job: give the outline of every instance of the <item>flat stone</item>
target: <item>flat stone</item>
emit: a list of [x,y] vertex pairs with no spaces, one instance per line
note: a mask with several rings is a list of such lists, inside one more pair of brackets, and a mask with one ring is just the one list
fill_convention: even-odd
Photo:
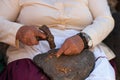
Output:
[[89,75],[93,69],[95,64],[95,58],[92,52],[88,50],[85,50],[81,53],[77,55],[68,56],[64,55],[63,55],[58,58],[55,55],[55,54],[57,50],[58,49],[54,49],[52,50],[47,52],[43,54],[39,54],[36,56],[35,56],[33,60],[37,65],[39,67],[48,75],[49,78],[50,76],[50,80],[85,80],[85,78],[89,76]]

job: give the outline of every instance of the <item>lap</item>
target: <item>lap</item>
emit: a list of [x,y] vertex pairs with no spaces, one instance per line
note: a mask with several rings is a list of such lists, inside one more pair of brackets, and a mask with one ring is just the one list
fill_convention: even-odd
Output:
[[41,70],[35,65],[34,64],[30,59],[21,59],[19,60],[14,61],[10,63],[9,63],[6,69],[0,76],[0,80],[49,80],[46,75],[41,71],[43,70]]
[[87,80],[115,80],[115,74],[114,70],[112,66],[109,62],[103,50],[98,46],[93,50],[95,51],[93,51],[96,58],[95,67],[93,71],[91,73],[88,78],[85,79]]
[[[8,66],[5,71],[1,74],[0,79],[1,80],[7,80],[5,79],[10,80],[48,80],[47,78],[39,68],[29,59],[19,59],[21,60],[14,61],[8,64]],[[86,80],[115,80],[115,76],[114,71],[112,67],[106,57],[104,53],[101,49],[97,48],[96,47],[94,51],[93,51],[96,58],[95,67],[94,69]]]

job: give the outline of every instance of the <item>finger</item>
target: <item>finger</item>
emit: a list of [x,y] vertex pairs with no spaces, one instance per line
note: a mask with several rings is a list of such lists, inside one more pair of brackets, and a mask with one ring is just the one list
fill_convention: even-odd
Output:
[[32,37],[34,38],[31,38],[30,43],[33,45],[37,45],[39,43],[36,39],[36,37]]
[[34,37],[27,39],[26,45],[30,46],[37,45],[39,42],[35,39],[37,38]]
[[70,48],[69,48],[65,50],[64,53],[66,55],[72,55],[72,52]]
[[56,57],[60,57],[63,53],[64,52],[62,48],[60,48],[56,54]]
[[60,48],[56,54],[57,57],[60,57],[64,52],[67,48],[67,47],[64,43],[61,48]]
[[47,36],[42,32],[38,30],[36,34],[37,37],[40,37],[40,39],[46,39]]

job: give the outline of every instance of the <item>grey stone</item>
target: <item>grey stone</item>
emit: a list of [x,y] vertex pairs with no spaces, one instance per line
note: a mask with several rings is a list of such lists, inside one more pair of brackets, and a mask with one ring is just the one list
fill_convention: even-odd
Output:
[[89,76],[89,75],[93,69],[95,64],[95,58],[92,52],[88,50],[85,50],[81,53],[77,55],[68,56],[64,55],[63,55],[58,58],[55,55],[55,54],[57,50],[55,48],[54,50],[48,51],[48,52],[43,54],[39,54],[36,56],[35,56],[33,60],[37,65],[39,67],[50,77],[50,80],[85,80],[85,78]]

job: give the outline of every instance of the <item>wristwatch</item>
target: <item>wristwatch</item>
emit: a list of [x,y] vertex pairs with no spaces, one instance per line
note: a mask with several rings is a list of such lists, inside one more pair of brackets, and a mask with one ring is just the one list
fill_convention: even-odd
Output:
[[92,39],[91,40],[90,36],[83,32],[81,32],[76,35],[79,35],[81,37],[84,43],[84,45],[85,47],[83,48],[88,49],[92,48],[93,44]]

